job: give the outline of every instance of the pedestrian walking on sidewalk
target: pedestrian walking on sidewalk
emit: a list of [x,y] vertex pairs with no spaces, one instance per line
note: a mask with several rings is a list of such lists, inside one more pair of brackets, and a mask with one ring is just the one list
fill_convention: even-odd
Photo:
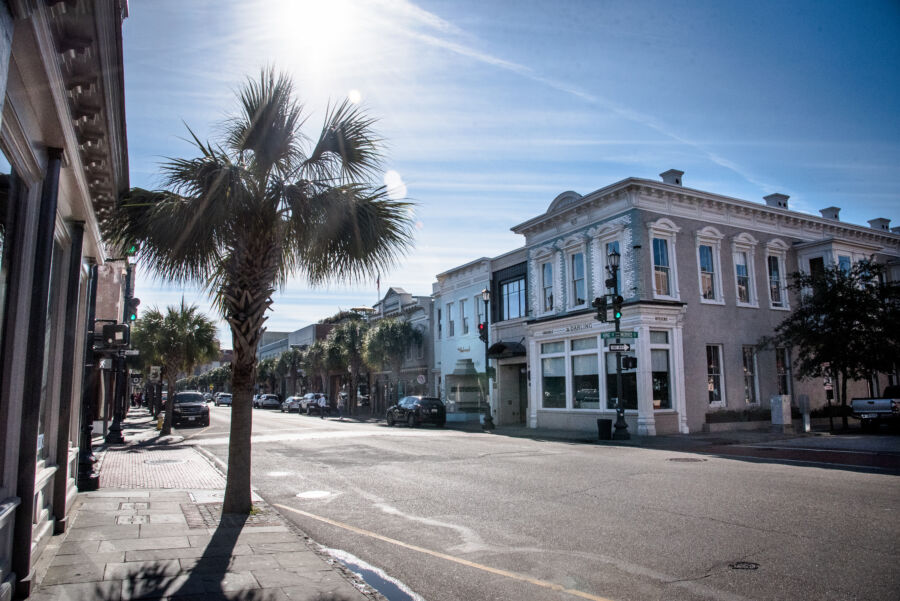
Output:
[[344,393],[340,393],[337,403],[337,410],[339,421],[343,421],[344,398]]
[[320,415],[320,419],[324,419],[325,412],[328,405],[328,401],[324,394],[318,398],[318,404]]

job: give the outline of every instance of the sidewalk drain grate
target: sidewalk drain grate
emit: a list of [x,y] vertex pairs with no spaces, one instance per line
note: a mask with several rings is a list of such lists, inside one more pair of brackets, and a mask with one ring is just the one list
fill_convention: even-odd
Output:
[[703,458],[681,457],[675,457],[673,458],[668,458],[667,461],[676,462],[692,463],[695,462],[704,462],[708,460]]
[[152,465],[166,465],[181,464],[186,463],[186,460],[182,459],[149,459],[144,461],[145,464]]
[[756,570],[760,567],[758,563],[750,562],[737,562],[729,564],[729,568],[736,570]]

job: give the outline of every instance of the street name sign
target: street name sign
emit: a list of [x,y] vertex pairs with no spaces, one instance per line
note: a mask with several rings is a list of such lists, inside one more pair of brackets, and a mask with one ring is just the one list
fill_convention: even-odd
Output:
[[630,344],[620,344],[614,343],[608,345],[609,351],[616,352],[627,352],[631,350]]
[[620,332],[601,332],[601,339],[629,338],[638,338],[638,333],[634,331],[624,331]]

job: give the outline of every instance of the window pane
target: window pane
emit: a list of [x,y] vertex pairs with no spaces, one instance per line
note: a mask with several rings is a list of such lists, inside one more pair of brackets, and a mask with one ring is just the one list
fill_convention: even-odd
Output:
[[470,318],[469,305],[466,300],[460,300],[459,303],[460,307],[460,311],[462,326],[462,335],[468,334],[469,330]]
[[552,265],[549,263],[545,263],[542,268],[543,305],[543,311],[549,311],[553,309],[553,274]]
[[447,306],[448,332],[448,336],[452,337],[455,335],[454,313],[454,303],[448,303]]
[[702,297],[707,300],[715,300],[714,267],[712,250],[712,246],[702,245],[699,248],[699,254],[701,285]]
[[[622,396],[625,409],[637,409],[637,382],[635,369],[622,370],[623,395]],[[615,403],[614,399],[618,396],[616,385],[616,353],[606,353],[607,408],[611,409],[615,409]],[[621,354],[623,357],[632,355]]]
[[737,285],[737,294],[739,302],[750,303],[749,286],[749,277],[747,263],[747,256],[745,252],[736,252],[734,255],[735,268]]
[[654,275],[657,294],[666,296],[670,296],[669,263],[667,241],[663,239],[655,238],[653,240],[654,266]]
[[501,309],[504,313],[499,317],[502,319],[513,319],[525,316],[525,286],[524,279],[519,279],[501,284],[501,292],[502,300]]
[[708,385],[709,403],[717,403],[722,401],[720,351],[718,346],[706,346],[707,359]]
[[782,302],[781,280],[779,260],[777,256],[769,256],[767,260],[768,264],[770,299],[773,306],[780,306]]
[[668,344],[668,332],[664,331],[650,331],[650,342],[654,344]]
[[787,348],[781,347],[775,348],[776,364],[777,390],[779,395],[787,395],[791,394],[790,389],[790,356]]
[[571,347],[573,351],[592,349],[597,349],[597,340],[596,336],[591,338],[587,338],[577,339],[571,341]]
[[543,343],[541,346],[541,354],[561,353],[565,351],[564,342],[560,341],[560,342]]
[[848,256],[839,256],[838,261],[840,269],[845,273],[849,273],[851,266],[851,258]]
[[564,358],[560,357],[558,358],[548,358],[542,359],[542,389],[543,393],[542,406],[545,408],[565,408],[565,389],[566,385],[565,378],[565,367]]
[[651,367],[653,398],[653,404],[655,409],[671,409],[671,407],[668,350],[659,349],[651,349]]
[[573,407],[577,409],[599,409],[599,363],[597,354],[572,356],[572,367],[574,400]]
[[583,253],[577,253],[572,256],[572,262],[573,303],[575,305],[586,304],[586,286],[584,264],[584,257]]
[[755,367],[756,359],[754,347],[742,347],[744,383],[745,395],[745,403],[752,404],[758,402],[756,386]]

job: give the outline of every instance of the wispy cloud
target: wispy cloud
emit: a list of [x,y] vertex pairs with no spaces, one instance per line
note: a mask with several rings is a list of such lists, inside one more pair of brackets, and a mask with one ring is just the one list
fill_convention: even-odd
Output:
[[[432,46],[440,48],[481,63],[516,74],[548,87],[604,108],[623,118],[648,128],[676,142],[690,147],[705,156],[709,161],[735,173],[750,183],[767,192],[775,191],[779,188],[760,178],[746,168],[710,149],[701,143],[680,135],[672,128],[655,117],[624,106],[607,98],[589,92],[574,84],[542,75],[526,65],[499,57],[471,46],[465,43],[440,36],[407,29],[404,33],[410,37]],[[402,10],[408,15],[414,15],[418,23],[427,24],[434,22],[448,23],[440,17],[404,1],[398,1],[385,4]],[[450,35],[466,35],[463,31],[448,24],[439,28],[442,33]]]

